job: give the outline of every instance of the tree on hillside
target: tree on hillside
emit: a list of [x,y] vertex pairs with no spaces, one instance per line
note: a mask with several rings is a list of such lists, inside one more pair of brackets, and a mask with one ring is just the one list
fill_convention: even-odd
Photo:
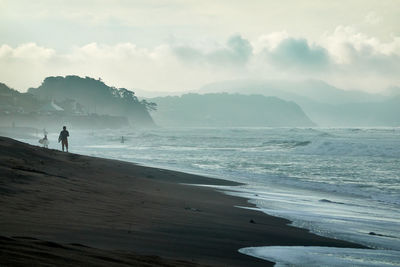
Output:
[[112,86],[108,86],[100,79],[95,79],[88,77],[82,78],[78,76],[68,76],[64,77],[48,77],[43,81],[42,85],[37,88],[30,88],[28,91],[42,99],[53,99],[57,101],[63,101],[66,99],[73,99],[77,102],[86,107],[89,113],[94,113],[121,116],[126,116],[132,124],[145,124],[150,125],[154,123],[148,111],[156,110],[156,104],[147,102],[140,101],[136,96],[134,92],[124,88],[117,88]]
[[145,106],[145,108],[149,111],[156,111],[157,109],[157,104],[153,102],[149,102],[145,100],[143,100],[142,99],[141,104]]
[[38,110],[43,103],[43,102],[34,97],[32,94],[26,93],[21,93],[16,90],[9,87],[5,83],[0,83],[0,105],[3,109],[13,111],[17,110],[24,112],[34,112]]

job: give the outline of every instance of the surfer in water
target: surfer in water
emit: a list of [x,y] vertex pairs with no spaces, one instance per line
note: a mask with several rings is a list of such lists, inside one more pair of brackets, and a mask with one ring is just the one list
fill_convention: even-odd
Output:
[[63,126],[63,130],[60,133],[59,137],[58,142],[61,142],[62,144],[62,151],[64,151],[64,145],[66,149],[66,152],[68,152],[68,142],[69,132],[66,130],[66,126]]

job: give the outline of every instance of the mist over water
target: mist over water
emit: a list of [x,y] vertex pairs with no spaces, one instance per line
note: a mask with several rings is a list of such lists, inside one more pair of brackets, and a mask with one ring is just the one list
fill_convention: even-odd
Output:
[[[263,212],[292,220],[293,225],[309,229],[315,233],[326,236],[356,242],[377,249],[389,250],[390,260],[394,257],[399,264],[400,254],[400,179],[400,128],[176,128],[141,131],[124,130],[120,131],[107,130],[78,132],[70,129],[70,151],[88,155],[124,160],[152,166],[195,173],[242,182],[245,186],[225,188],[231,194],[246,197]],[[57,147],[56,139],[59,133],[49,133],[50,148]],[[246,249],[246,253],[255,256],[260,255],[260,249],[250,250]],[[367,251],[357,253],[358,257],[370,257]],[[389,261],[383,257],[382,262]],[[124,143],[120,142],[123,135]]]

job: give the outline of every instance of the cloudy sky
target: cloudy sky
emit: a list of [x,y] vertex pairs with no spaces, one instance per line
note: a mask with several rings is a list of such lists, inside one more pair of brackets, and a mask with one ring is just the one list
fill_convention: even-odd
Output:
[[36,87],[48,76],[77,74],[81,76],[100,77],[109,85],[151,91],[184,91],[196,89],[207,83],[233,79],[282,80],[320,79],[344,89],[355,89],[373,92],[383,92],[386,88],[400,85],[400,0],[340,0],[336,1],[312,0],[282,0],[278,1],[254,0],[101,0],[94,1],[82,0],[0,0],[0,81],[19,91],[25,91],[29,87]]

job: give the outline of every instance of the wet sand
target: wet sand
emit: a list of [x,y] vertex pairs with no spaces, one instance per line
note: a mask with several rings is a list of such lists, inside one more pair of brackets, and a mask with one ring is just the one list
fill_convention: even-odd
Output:
[[211,188],[194,186],[185,184],[237,185],[233,182],[155,168],[140,166],[132,163],[85,156],[33,146],[0,136],[0,266],[43,266],[47,265],[70,266],[272,266],[272,263],[241,254],[236,251],[242,247],[274,245],[352,247],[363,247],[348,242],[316,236],[305,230],[289,226],[287,220],[266,215],[258,211],[235,207],[240,206],[254,207],[245,199],[226,195]]

